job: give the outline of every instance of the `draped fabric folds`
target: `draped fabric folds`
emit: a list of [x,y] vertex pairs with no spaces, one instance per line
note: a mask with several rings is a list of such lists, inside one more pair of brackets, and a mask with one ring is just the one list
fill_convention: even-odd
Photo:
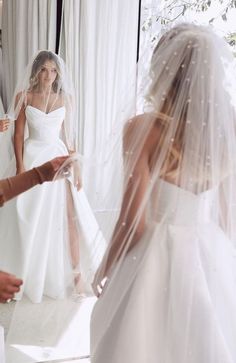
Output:
[[[114,129],[115,117],[120,110],[124,96],[128,93],[135,94],[136,61],[138,33],[138,17],[139,5],[138,1],[115,0],[111,2],[107,0],[96,2],[92,0],[80,1],[68,0],[63,3],[63,15],[61,31],[61,40],[59,54],[63,58],[71,71],[77,92],[78,112],[78,143],[79,150],[90,161],[102,153],[112,130]],[[84,171],[84,185],[93,208],[97,210],[102,209],[97,197],[97,190],[106,192],[106,179],[110,172],[111,165],[103,166],[103,177],[97,176],[96,166]],[[132,78],[134,87],[130,89],[131,80]],[[96,159],[95,164],[99,165]]]
[[[19,79],[22,75],[22,73],[28,63],[30,58],[35,54],[38,49],[49,49],[55,52],[56,42],[56,18],[57,0],[23,0],[19,1],[15,0],[3,0],[2,15],[2,64],[3,70],[1,80],[2,103],[6,111],[12,99],[14,90]],[[13,155],[11,139],[13,129],[12,127],[1,136],[1,145],[0,152],[1,156],[0,169],[0,176],[3,175]]]
[[[97,153],[103,154],[105,144],[114,128],[115,117],[122,104],[121,96],[128,92],[135,94],[137,35],[138,31],[138,1],[115,0],[111,2],[107,0],[98,1],[92,0],[67,0],[62,3],[62,21],[61,25],[59,54],[64,60],[72,76],[76,92],[78,111],[76,119],[77,126],[76,135],[79,149],[89,167],[84,169],[83,185],[93,209],[101,207],[96,199],[96,193],[97,187],[103,194],[106,190],[106,177],[110,171],[111,165],[104,166],[104,174],[97,173],[97,160],[93,160]],[[78,343],[74,348],[75,341],[81,343],[80,336],[77,331],[80,307],[75,297],[68,301],[46,301],[45,305],[19,302],[13,316],[7,340],[7,354],[10,361],[15,362],[11,354],[24,357],[24,363],[28,360],[43,361],[45,357],[53,359],[63,359],[89,354],[88,350],[81,352]],[[57,0],[3,0],[3,65],[4,69],[3,90],[3,104],[7,110],[11,101],[14,89],[26,65],[36,50],[45,49],[55,51],[56,43]],[[72,328],[76,325],[76,333],[73,331],[76,340],[70,339]],[[10,144],[11,132],[3,134],[5,141],[9,135],[8,147]],[[88,225],[91,232],[91,226],[83,214],[83,223]],[[28,318],[21,321],[26,311]],[[92,160],[95,170],[90,169]],[[67,317],[62,320],[62,311]],[[28,113],[33,109],[28,106]],[[128,88],[131,82],[134,87]]]

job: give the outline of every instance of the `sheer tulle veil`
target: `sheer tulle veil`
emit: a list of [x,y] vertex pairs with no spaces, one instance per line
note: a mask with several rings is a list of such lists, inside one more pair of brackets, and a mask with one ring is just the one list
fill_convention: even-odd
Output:
[[[19,235],[19,244],[30,236],[32,242],[40,249],[37,237],[42,245],[42,251],[45,246],[50,250],[51,246],[56,246],[53,251],[48,253],[58,268],[51,280],[51,288],[44,288],[44,266],[53,274],[55,271],[46,258],[33,251],[29,258],[29,263],[40,262],[37,274],[42,284],[36,279],[31,279],[27,275],[27,281],[35,287],[36,293],[38,284],[43,288],[43,295],[37,300],[30,301],[22,289],[20,299],[16,304],[8,332],[6,344],[8,361],[16,361],[20,355],[24,361],[41,361],[45,359],[54,359],[67,358],[78,354],[77,338],[74,342],[68,342],[70,329],[78,318],[81,300],[92,295],[91,283],[105,247],[105,242],[94,217],[81,184],[80,174],[83,161],[83,157],[76,153],[76,126],[78,121],[76,117],[76,106],[72,81],[64,61],[56,54],[47,50],[40,50],[30,61],[16,87],[12,102],[7,111],[8,116],[17,126],[17,122],[24,117],[25,126],[29,125],[29,137],[24,144],[25,155],[27,150],[27,142],[31,144],[31,154],[34,158],[31,167],[35,167],[42,158],[46,160],[51,158],[52,153],[71,154],[68,164],[63,165],[54,183],[38,186],[27,195],[23,194],[20,201],[24,207],[20,209],[16,201],[13,218],[23,231],[23,237]],[[46,200],[41,191],[49,187],[52,192],[47,194]],[[45,126],[47,121],[51,128],[53,122],[53,132],[51,137],[50,129]],[[54,293],[54,286],[60,285],[59,294]],[[25,251],[32,251],[30,243]],[[33,219],[33,230],[32,235],[30,223]],[[45,88],[52,76],[54,80]],[[21,255],[12,257],[21,259]],[[56,218],[52,219],[54,213]]]
[[[84,159],[82,155],[77,152],[77,136],[76,129],[78,124],[74,86],[68,69],[63,59],[55,53],[49,50],[39,50],[30,60],[16,86],[12,100],[8,108],[7,113],[8,118],[16,123],[24,112],[23,116],[26,120],[26,110],[28,106],[38,110],[40,116],[45,116],[45,121],[47,115],[57,117],[57,111],[64,108],[65,112],[60,133],[60,138],[67,148],[67,152],[71,154],[71,158],[62,167],[55,179],[66,178],[69,186],[65,195],[65,203],[70,211],[65,217],[64,228],[63,232],[66,236],[72,233],[80,234],[79,239],[83,239],[86,234],[86,223],[90,224],[91,238],[89,242],[91,250],[89,251],[80,246],[80,242],[77,240],[72,249],[76,255],[80,249],[81,259],[80,266],[75,268],[75,273],[82,269],[84,276],[84,283],[91,281],[95,268],[97,265],[96,258],[100,259],[99,257],[104,249],[104,239],[97,229],[98,227],[83,190],[81,189],[82,183],[82,168],[84,164]],[[83,207],[79,208],[70,196],[77,192],[74,187],[70,190],[72,185],[78,188],[78,192],[81,203],[84,207],[84,216],[81,215]],[[8,175],[14,173],[15,161],[14,156],[11,165],[12,170],[8,171]],[[28,135],[27,122],[25,124],[25,139],[35,135]],[[101,251],[96,250],[95,244],[100,241],[102,245]],[[78,222],[78,216],[82,219]],[[88,165],[92,164],[89,160]]]
[[[12,100],[8,108],[7,113],[8,117],[12,120],[16,120],[21,110],[28,104],[35,103],[35,99],[40,98],[40,110],[46,113],[51,112],[57,108],[65,106],[66,110],[66,114],[64,122],[63,138],[69,149],[75,151],[76,147],[76,118],[76,106],[74,88],[70,74],[63,59],[55,53],[48,50],[39,50],[30,60],[16,86]],[[54,72],[57,74],[54,81],[46,91],[42,91],[40,84],[40,73],[46,65],[51,63],[55,66]],[[50,97],[53,99],[49,102]]]
[[[189,24],[181,24],[174,27],[162,36],[153,52],[148,66],[137,65],[148,71],[142,75],[141,86],[136,97],[144,105],[141,113],[130,113],[124,128],[118,123],[113,134],[113,150],[108,157],[116,159],[123,143],[123,169],[111,169],[110,182],[105,199],[116,208],[118,217],[115,226],[112,219],[107,218],[106,228],[113,226],[110,242],[94,282],[94,287],[98,294],[102,292],[97,312],[103,324],[93,333],[92,354],[96,352],[118,310],[136,278],[157,231],[167,223],[190,225],[194,230],[193,240],[200,238],[203,224],[213,223],[227,241],[224,247],[232,252],[232,262],[235,255],[236,241],[235,216],[236,212],[236,116],[235,112],[236,98],[236,71],[234,58],[226,42],[217,36],[211,28]],[[169,269],[168,285],[173,287],[166,299],[166,318],[161,329],[167,333],[174,329],[174,319],[185,310],[188,315],[183,321],[181,328],[184,344],[179,362],[187,362],[188,353],[191,349],[191,343],[189,327],[194,311],[192,307],[192,292],[196,282],[193,277],[188,290],[184,276],[189,274],[190,263],[186,254],[186,260],[179,261],[182,265],[177,288],[174,284],[175,278]],[[215,272],[218,267],[217,252],[220,246],[213,240],[209,241],[210,250],[214,251],[213,255],[200,256],[195,269],[201,269],[217,306],[221,306],[221,283],[217,284]],[[192,201],[191,220],[187,220],[182,212],[186,207],[186,194]],[[175,190],[169,194],[169,203],[163,208],[162,196],[167,184]],[[132,266],[130,274],[125,276],[121,283],[117,285],[117,276],[121,274],[126,264]],[[182,308],[175,306],[175,292],[184,297]],[[216,362],[216,349],[213,348],[207,363]],[[159,267],[159,273],[164,275],[167,264],[171,270],[170,261],[164,261],[165,267]],[[168,362],[168,346],[161,362]],[[212,327],[212,334],[209,338],[213,346],[215,337]],[[140,295],[147,282],[143,281],[144,286],[140,286]],[[195,336],[201,333],[195,325]],[[230,324],[229,318],[225,316],[225,324]],[[169,246],[170,260],[173,247]],[[99,310],[103,303],[107,309]],[[149,150],[147,163],[145,151]],[[116,131],[122,127],[122,134]],[[199,253],[200,249],[196,250],[195,257]],[[161,245],[161,240],[154,243]],[[118,292],[110,294],[109,290]],[[114,194],[115,185],[118,189]],[[132,99],[130,105],[135,103]]]

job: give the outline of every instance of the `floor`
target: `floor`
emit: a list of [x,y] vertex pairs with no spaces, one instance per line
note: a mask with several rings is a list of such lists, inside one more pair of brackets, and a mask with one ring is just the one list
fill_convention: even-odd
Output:
[[12,302],[8,304],[1,304],[0,311],[0,325],[4,326],[5,334],[6,363],[34,363],[38,362],[63,363],[89,363],[89,338],[90,332],[89,327],[91,311],[97,298],[91,297],[61,301],[46,299],[41,304],[33,304],[26,299],[22,299],[19,303]]

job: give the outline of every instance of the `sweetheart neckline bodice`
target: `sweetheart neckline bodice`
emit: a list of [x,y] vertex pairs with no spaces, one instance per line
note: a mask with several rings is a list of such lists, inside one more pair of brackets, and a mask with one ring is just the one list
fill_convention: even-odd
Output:
[[60,110],[65,108],[65,106],[61,106],[49,112],[45,112],[36,107],[35,107],[31,105],[27,105],[26,108],[26,109],[30,107],[30,108],[40,112],[41,113],[45,115],[49,115],[55,112],[56,111]]

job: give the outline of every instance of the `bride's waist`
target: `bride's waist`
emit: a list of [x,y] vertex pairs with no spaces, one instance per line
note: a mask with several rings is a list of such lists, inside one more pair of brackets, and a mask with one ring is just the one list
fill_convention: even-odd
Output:
[[32,131],[28,133],[30,134],[29,135],[27,140],[34,140],[50,142],[55,141],[59,141],[61,140],[59,135],[56,133],[41,133]]

